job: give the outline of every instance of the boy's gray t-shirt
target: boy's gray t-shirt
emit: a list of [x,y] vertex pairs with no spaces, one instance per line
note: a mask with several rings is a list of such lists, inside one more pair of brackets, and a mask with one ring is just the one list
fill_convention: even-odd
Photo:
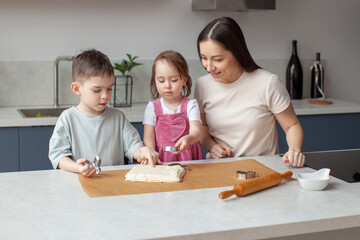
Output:
[[62,158],[67,156],[71,158],[75,161],[82,157],[92,161],[96,155],[100,155],[103,166],[116,165],[124,164],[124,155],[132,162],[135,149],[144,145],[143,144],[137,131],[126,118],[123,112],[106,106],[104,113],[96,117],[88,116],[78,111],[75,107],[71,107],[63,112],[60,116],[57,122],[49,144],[49,157],[55,170],[58,166],[59,162]]

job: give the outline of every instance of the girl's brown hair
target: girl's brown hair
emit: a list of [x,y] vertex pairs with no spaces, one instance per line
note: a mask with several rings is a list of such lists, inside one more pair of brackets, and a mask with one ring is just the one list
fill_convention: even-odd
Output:
[[150,89],[153,99],[156,99],[160,97],[156,87],[155,77],[156,73],[156,65],[160,60],[164,60],[168,63],[174,66],[177,70],[181,78],[186,80],[186,83],[184,87],[183,85],[182,91],[182,95],[187,97],[191,94],[192,80],[189,74],[188,66],[185,59],[184,58],[180,53],[173,51],[164,51],[158,55],[154,61],[152,69],[152,73],[150,85]]

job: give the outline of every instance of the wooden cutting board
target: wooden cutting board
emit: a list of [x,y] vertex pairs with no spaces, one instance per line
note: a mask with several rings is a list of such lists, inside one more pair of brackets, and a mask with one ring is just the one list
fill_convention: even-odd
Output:
[[78,174],[78,178],[86,194],[90,197],[95,197],[121,195],[139,194],[174,191],[185,190],[231,186],[240,183],[245,180],[240,180],[236,178],[236,173],[238,170],[247,171],[256,171],[259,176],[267,175],[276,172],[253,159],[247,159],[245,160],[241,160],[229,162],[224,162],[197,164],[187,164],[190,170],[187,171],[182,182],[174,183],[150,183],[125,181],[125,176],[129,169],[123,170],[119,170],[103,171],[98,175],[92,178],[87,178],[80,174]]

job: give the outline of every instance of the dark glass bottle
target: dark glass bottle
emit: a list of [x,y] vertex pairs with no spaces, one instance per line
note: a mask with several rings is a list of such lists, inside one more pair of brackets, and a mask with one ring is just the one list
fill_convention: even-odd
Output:
[[316,59],[314,63],[311,67],[310,69],[311,71],[311,98],[325,98],[324,89],[324,69],[320,62],[320,53],[316,53]]
[[300,99],[302,98],[303,86],[303,73],[301,64],[297,52],[297,41],[293,39],[292,55],[288,64],[286,71],[286,87],[290,95],[291,99]]

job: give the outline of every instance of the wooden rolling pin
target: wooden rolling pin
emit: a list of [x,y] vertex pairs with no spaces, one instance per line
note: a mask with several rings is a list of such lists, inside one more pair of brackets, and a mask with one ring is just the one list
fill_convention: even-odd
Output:
[[277,185],[281,183],[282,179],[286,179],[291,177],[293,173],[290,171],[288,171],[282,174],[277,173],[275,173],[251,179],[244,181],[243,183],[237,184],[234,186],[233,190],[225,191],[220,193],[219,196],[220,199],[225,199],[235,194],[239,197],[245,196],[255,192],[263,190]]

